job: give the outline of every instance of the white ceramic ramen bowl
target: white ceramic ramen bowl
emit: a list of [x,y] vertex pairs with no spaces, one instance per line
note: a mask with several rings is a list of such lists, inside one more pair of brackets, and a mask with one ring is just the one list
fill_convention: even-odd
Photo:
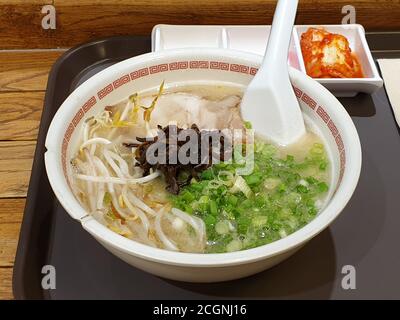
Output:
[[278,241],[252,249],[229,253],[215,254],[198,254],[174,252],[150,247],[120,236],[93,219],[82,207],[71,191],[69,178],[71,171],[69,161],[74,153],[84,119],[97,113],[106,106],[117,102],[135,92],[158,86],[164,79],[168,85],[172,83],[188,84],[194,81],[205,82],[223,82],[244,85],[249,83],[262,59],[261,56],[239,52],[216,49],[201,49],[197,48],[163,51],[142,55],[121,62],[106,69],[79,86],[64,102],[54,117],[47,134],[45,161],[48,177],[55,194],[60,202],[71,217],[81,223],[83,228],[111,252],[131,265],[156,275],[170,279],[193,282],[212,282],[229,280],[244,277],[262,271],[275,265],[291,255],[324,229],[338,216],[349,200],[357,184],[361,166],[361,150],[359,138],[351,118],[336,98],[321,85],[304,74],[294,69],[290,70],[291,80],[304,115],[324,140],[331,160],[332,178],[330,189],[330,199],[316,218],[298,231]]

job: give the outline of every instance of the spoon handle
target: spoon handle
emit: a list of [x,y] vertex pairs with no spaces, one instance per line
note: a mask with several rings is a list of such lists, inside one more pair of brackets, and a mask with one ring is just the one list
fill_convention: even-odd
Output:
[[287,73],[287,63],[288,55],[281,55],[288,52],[291,37],[297,9],[298,0],[279,0],[275,12],[273,20],[272,27],[266,50],[262,67],[264,68],[268,68],[269,72],[266,73],[271,75],[271,70],[279,70],[279,73]]

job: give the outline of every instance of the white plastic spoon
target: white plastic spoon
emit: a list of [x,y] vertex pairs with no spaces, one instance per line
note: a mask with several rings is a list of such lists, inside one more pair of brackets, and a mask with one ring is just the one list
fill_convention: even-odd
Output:
[[275,12],[272,26],[264,58],[262,64],[254,78],[248,86],[243,97],[241,105],[241,111],[243,119],[251,122],[253,128],[257,134],[274,142],[280,145],[288,145],[294,143],[305,134],[305,129],[303,117],[289,78],[287,61],[289,45],[290,41],[297,8],[298,0],[279,0]]

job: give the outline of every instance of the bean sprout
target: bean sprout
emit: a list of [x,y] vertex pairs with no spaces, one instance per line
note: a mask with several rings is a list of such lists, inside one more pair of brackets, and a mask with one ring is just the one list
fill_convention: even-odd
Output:
[[153,173],[141,178],[134,178],[130,179],[113,177],[109,176],[93,176],[82,174],[76,174],[75,177],[82,180],[96,182],[103,182],[111,184],[119,184],[123,185],[128,184],[128,185],[141,184],[146,183],[153,180],[159,176],[161,174],[157,171]]
[[166,236],[162,229],[161,222],[162,216],[164,215],[165,211],[165,209],[163,208],[157,212],[157,215],[155,219],[155,230],[158,237],[162,242],[167,249],[174,251],[178,251],[178,249],[176,245]]

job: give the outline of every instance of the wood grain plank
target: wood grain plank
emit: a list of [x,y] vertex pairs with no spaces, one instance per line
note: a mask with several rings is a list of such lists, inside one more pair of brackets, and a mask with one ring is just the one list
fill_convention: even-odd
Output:
[[0,274],[0,299],[13,299],[12,288],[12,269],[14,262],[18,242],[20,227],[22,220],[26,199],[23,198],[19,199],[0,199]]
[[36,140],[43,106],[43,103],[45,92],[22,92],[20,93],[14,92],[12,93],[0,93],[0,140]]
[[[42,30],[41,21],[44,16],[41,12],[41,6],[49,1],[41,1],[28,1],[28,4],[17,2],[11,5],[4,1],[0,2],[0,29],[2,33],[0,40],[0,48],[41,48],[70,47],[82,42],[101,37],[115,35],[148,35],[154,25],[160,23],[179,24],[271,24],[276,0],[199,0],[195,1],[187,0],[160,0],[156,1],[138,0],[132,1],[124,0],[116,1],[110,4],[109,0],[54,0],[57,16],[56,30]],[[400,2],[396,0],[382,0],[378,1],[362,0],[352,0],[350,4],[356,8],[357,18],[357,23],[363,24],[367,30],[393,30],[400,29]],[[343,6],[349,4],[348,0],[328,0],[324,1],[302,0],[299,5],[296,24],[340,24],[343,16],[341,12]]]
[[9,300],[15,298],[13,297],[12,288],[12,277],[13,271],[12,267],[0,267],[0,300]]
[[[59,41],[67,34],[71,34],[83,41],[93,38],[110,35],[137,34],[145,35],[150,33],[153,26],[160,23],[177,24],[271,24],[276,3],[276,0],[223,0],[219,1],[209,0],[188,1],[182,0],[169,0],[149,1],[143,0],[131,1],[123,0],[110,6],[107,0],[92,1],[88,0],[79,1],[79,5],[73,5],[74,1],[65,2],[61,0],[55,0],[55,5],[57,9],[59,27],[56,31],[60,34]],[[367,0],[354,0],[350,3],[356,8],[357,16],[357,22],[363,24],[366,28],[375,30],[400,28],[400,20],[396,17],[400,15],[400,1],[392,0],[374,2]],[[323,1],[323,5],[319,5],[315,0],[302,0],[299,5],[296,24],[340,24],[343,16],[342,7],[349,4],[349,0],[331,0]],[[84,16],[78,12],[87,12]]]
[[[47,4],[52,4],[52,0],[44,0],[34,1],[30,0],[26,1],[21,0],[17,1],[0,1],[0,31],[1,29],[0,45],[0,49],[26,48],[53,48],[53,46],[48,46],[49,41],[47,40],[55,36],[53,30],[44,30],[42,27],[41,22],[44,16],[41,12],[43,6]],[[35,47],[31,45],[35,43]]]
[[27,4],[25,5],[40,4],[52,4],[53,2],[53,0],[43,1],[45,0],[0,0],[0,5],[5,5],[5,4],[10,5]]
[[25,204],[25,198],[19,199],[0,199],[0,235],[1,233],[0,242],[0,267],[4,267],[13,266],[16,251],[18,242],[20,227],[22,220]]
[[22,197],[26,197],[33,159],[36,142],[32,141],[1,141],[0,144],[0,198]]
[[26,200],[25,198],[10,198],[6,199],[0,199],[0,226],[6,224],[20,224],[21,222]]
[[0,92],[5,91],[31,91],[44,90],[46,89],[48,74],[52,66],[58,57],[63,54],[66,50],[49,50],[43,51],[39,50],[28,50],[26,51],[0,51]]

